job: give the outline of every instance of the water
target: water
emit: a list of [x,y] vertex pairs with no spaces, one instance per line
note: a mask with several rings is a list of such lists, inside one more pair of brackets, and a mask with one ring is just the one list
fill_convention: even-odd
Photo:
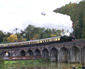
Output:
[[[9,64],[9,66],[6,66],[5,69],[72,69],[72,65],[75,65],[77,67],[81,66],[81,64],[72,64],[60,63],[56,63],[50,62],[52,63],[46,63],[35,65],[27,65],[29,64],[23,65],[22,63],[22,65],[18,63],[17,64],[15,63],[12,65]],[[76,69],[80,69],[82,68],[78,68]]]
[[[72,69],[72,65],[74,64],[70,64],[60,63],[56,64],[58,63],[51,63],[47,64],[40,66],[29,67],[26,69]],[[78,65],[77,63],[76,66]]]

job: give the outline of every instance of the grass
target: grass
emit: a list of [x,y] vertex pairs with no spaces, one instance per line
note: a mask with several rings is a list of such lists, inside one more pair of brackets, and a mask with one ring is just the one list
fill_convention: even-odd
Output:
[[43,59],[39,59],[35,60],[18,60],[14,61],[12,60],[8,61],[4,61],[4,65],[6,69],[11,69],[8,67],[18,67],[16,68],[23,66],[23,67],[28,66],[37,66],[35,65],[42,66],[40,65],[44,64],[45,60]]

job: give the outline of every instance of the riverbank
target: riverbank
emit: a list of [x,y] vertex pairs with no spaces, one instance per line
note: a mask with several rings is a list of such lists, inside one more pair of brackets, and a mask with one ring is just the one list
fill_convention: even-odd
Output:
[[49,62],[47,60],[43,59],[38,59],[36,60],[0,60],[1,64],[0,62],[0,69],[9,69],[14,67],[18,68],[22,66],[23,67],[29,66],[27,67],[32,66],[38,66],[36,65],[40,66],[46,62]]
[[81,67],[83,66],[80,64],[74,63],[76,64],[71,63],[73,64],[66,63],[61,63],[51,62],[45,59],[38,59],[36,60],[14,60],[16,61],[12,60],[8,61],[9,60],[0,60],[1,64],[0,62],[0,69],[72,69],[72,67],[74,64],[77,68],[78,69],[83,69]]

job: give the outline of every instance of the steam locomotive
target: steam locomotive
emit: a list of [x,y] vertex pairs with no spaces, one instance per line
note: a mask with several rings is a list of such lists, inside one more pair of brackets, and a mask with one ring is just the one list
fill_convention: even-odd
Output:
[[75,37],[71,36],[61,36],[60,38],[60,42],[64,42],[71,41],[75,40]]

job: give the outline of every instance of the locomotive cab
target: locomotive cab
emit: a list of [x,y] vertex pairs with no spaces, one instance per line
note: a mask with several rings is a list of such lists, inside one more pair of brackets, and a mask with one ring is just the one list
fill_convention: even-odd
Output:
[[75,40],[75,38],[71,36],[67,36],[65,35],[66,36],[61,36],[60,41],[61,42],[65,42]]

